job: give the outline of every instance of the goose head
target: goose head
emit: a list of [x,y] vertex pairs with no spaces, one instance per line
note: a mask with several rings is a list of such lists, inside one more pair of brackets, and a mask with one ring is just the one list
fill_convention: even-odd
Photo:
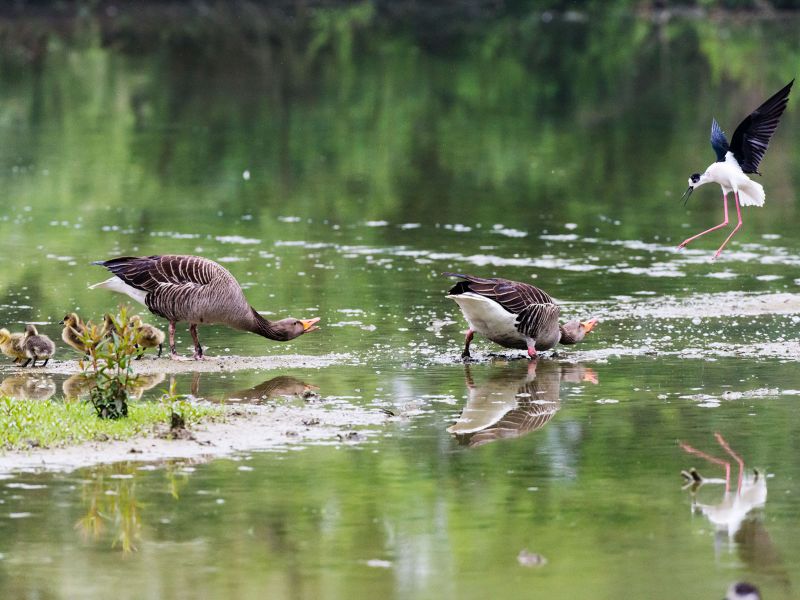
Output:
[[595,327],[598,322],[597,319],[591,319],[587,321],[572,320],[565,323],[560,327],[561,333],[560,344],[574,344],[583,340],[586,334],[590,332]]
[[271,326],[276,336],[274,339],[281,341],[288,341],[296,338],[303,334],[320,329],[315,325],[320,319],[319,317],[303,320],[305,319],[287,318],[272,322]]

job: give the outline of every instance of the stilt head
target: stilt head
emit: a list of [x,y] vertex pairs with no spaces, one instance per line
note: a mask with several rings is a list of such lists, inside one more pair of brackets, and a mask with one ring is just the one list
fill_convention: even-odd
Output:
[[731,585],[726,595],[725,600],[760,600],[761,596],[759,590],[753,585],[746,582],[738,582]]
[[688,180],[689,186],[686,191],[683,195],[681,199],[683,200],[684,206],[687,204],[688,200],[695,188],[701,185],[707,181],[704,178],[705,176],[698,173],[695,173],[690,176]]

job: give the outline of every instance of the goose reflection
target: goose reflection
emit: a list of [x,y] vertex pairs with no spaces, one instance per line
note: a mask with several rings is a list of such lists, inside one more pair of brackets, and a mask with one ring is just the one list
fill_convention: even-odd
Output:
[[469,397],[460,417],[447,431],[455,436],[459,441],[471,447],[475,447],[501,439],[519,437],[542,428],[548,423],[560,408],[560,386],[562,381],[577,383],[584,381],[598,382],[596,374],[592,369],[580,364],[564,364],[553,361],[541,361],[524,363],[510,364],[503,368],[491,368],[487,382],[476,385],[471,374],[469,365],[465,364],[465,376]]
[[307,397],[314,394],[319,389],[318,386],[312,385],[292,376],[282,375],[267,380],[251,388],[246,389],[230,394],[229,400],[248,402],[258,402],[267,400],[278,397]]
[[[765,507],[767,499],[767,480],[764,473],[756,469],[746,470],[744,461],[730,446],[721,434],[715,433],[716,441],[730,459],[722,459],[697,449],[683,442],[679,442],[681,449],[723,469],[725,476],[720,478],[703,477],[695,468],[681,472],[686,482],[684,489],[688,489],[691,497],[691,506],[693,514],[702,514],[715,529],[715,549],[718,554],[724,546],[735,546],[740,559],[754,571],[773,577],[785,590],[790,588],[790,581],[781,557],[765,526],[759,510]],[[700,501],[701,487],[714,485],[725,486],[721,496],[715,494],[715,500]],[[730,458],[736,465],[736,478],[734,482]]]
[[[70,400],[87,398],[94,387],[96,387],[95,376],[83,373],[77,373],[66,379],[62,384],[62,391],[66,399]],[[143,396],[144,392],[153,388],[165,380],[166,377],[164,373],[154,373],[150,374],[138,374],[135,379],[130,382],[128,389],[131,398],[139,399]]]
[[45,375],[39,374],[15,374],[5,378],[0,384],[0,394],[22,400],[46,400],[53,396],[57,389],[55,384],[51,378]]

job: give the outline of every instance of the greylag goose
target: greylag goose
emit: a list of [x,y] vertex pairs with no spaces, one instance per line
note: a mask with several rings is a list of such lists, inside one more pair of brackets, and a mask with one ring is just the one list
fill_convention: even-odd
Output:
[[444,276],[461,278],[448,292],[448,297],[457,302],[469,325],[461,358],[470,358],[469,348],[475,332],[506,348],[526,349],[531,360],[536,358],[537,352],[553,348],[557,344],[574,344],[583,340],[584,336],[595,327],[597,320],[593,319],[583,322],[575,320],[559,325],[560,308],[546,292],[528,284],[497,278],[482,278],[469,275],[445,272]]
[[141,358],[145,350],[149,348],[158,348],[157,358],[162,355],[163,343],[165,339],[165,335],[163,331],[150,324],[144,323],[139,315],[130,316],[129,322],[136,333],[136,342],[142,349],[140,353],[137,357],[137,360]]
[[198,256],[164,255],[144,257],[121,257],[92,263],[108,268],[115,276],[89,287],[107,289],[125,294],[144,305],[154,314],[169,320],[169,339],[171,358],[177,359],[174,336],[176,322],[188,321],[195,349],[194,359],[203,359],[203,350],[198,339],[197,324],[223,324],[236,329],[252,332],[275,341],[287,341],[319,328],[315,326],[319,318],[305,320],[290,318],[274,321],[266,320],[248,303],[238,282],[228,270],[212,260]]
[[501,439],[517,438],[544,427],[560,409],[560,382],[580,383],[585,381],[597,384],[598,380],[594,370],[579,364],[564,364],[553,361],[532,361],[524,365],[511,363],[505,368],[491,367],[487,380],[476,386],[468,364],[464,364],[468,399],[457,421],[447,429],[459,442],[475,447]]
[[23,341],[23,348],[27,360],[20,366],[25,367],[33,361],[31,366],[35,368],[37,360],[44,359],[44,363],[40,366],[44,367],[55,352],[55,345],[49,337],[43,334],[39,334],[35,326],[29,323],[25,329]]
[[26,358],[22,344],[24,336],[24,333],[10,333],[8,329],[2,328],[0,331],[0,352],[12,359],[15,364],[19,364],[22,360]]

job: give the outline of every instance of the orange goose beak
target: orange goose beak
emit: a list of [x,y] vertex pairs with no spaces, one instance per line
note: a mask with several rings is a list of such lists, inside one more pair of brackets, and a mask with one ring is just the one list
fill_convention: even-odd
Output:
[[597,325],[598,321],[597,319],[591,319],[589,320],[581,323],[581,325],[583,325],[585,329],[585,333],[588,333]]
[[314,325],[321,320],[318,316],[317,318],[314,318],[306,320],[300,320],[303,326],[303,332],[306,333],[312,331],[318,330],[320,328]]

